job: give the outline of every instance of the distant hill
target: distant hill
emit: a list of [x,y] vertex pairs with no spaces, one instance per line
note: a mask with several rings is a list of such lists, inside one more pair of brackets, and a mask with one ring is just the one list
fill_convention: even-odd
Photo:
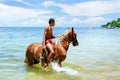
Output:
[[116,19],[118,20],[114,20],[110,22],[108,22],[108,23],[101,26],[102,27],[110,29],[116,28],[120,28],[120,18]]

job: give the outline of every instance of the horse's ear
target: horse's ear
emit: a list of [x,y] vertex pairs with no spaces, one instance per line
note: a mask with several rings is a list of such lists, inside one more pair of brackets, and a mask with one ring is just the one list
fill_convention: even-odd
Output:
[[74,28],[72,26],[71,30],[72,28],[72,32],[74,32]]

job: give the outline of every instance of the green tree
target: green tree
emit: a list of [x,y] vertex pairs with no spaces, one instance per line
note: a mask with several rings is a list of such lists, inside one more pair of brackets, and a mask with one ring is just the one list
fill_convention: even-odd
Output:
[[103,25],[100,27],[111,28],[117,28],[115,27],[120,28],[120,18],[116,19],[118,20],[114,20]]

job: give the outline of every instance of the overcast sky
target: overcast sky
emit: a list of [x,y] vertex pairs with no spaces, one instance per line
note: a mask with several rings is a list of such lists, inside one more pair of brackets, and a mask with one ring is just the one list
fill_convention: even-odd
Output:
[[76,27],[92,27],[94,26],[101,27],[99,26],[109,21],[116,19],[120,17],[120,0],[0,0],[0,27],[42,27],[48,24],[49,17],[50,18],[55,18],[56,22],[56,26],[63,27],[67,27],[71,26]]

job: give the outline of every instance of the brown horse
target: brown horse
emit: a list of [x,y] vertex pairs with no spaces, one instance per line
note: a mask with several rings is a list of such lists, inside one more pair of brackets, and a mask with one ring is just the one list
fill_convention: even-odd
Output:
[[[60,36],[59,37],[58,41],[55,43],[54,41],[52,44],[54,50],[54,54],[52,56],[52,60],[56,61],[57,63],[58,61],[59,66],[61,66],[61,62],[65,60],[67,51],[69,47],[70,42],[71,44],[72,42],[73,46],[77,46],[78,45],[77,36],[76,38],[76,33],[75,33],[73,28],[69,28],[65,33]],[[34,64],[38,64],[40,61],[42,64],[42,66],[46,67],[44,68],[48,67],[49,62],[47,58],[47,57],[49,54],[49,50],[47,48],[45,49],[44,50],[42,44],[38,43],[33,43],[29,45],[26,51],[25,60],[26,63],[28,63],[28,65],[32,66]]]

